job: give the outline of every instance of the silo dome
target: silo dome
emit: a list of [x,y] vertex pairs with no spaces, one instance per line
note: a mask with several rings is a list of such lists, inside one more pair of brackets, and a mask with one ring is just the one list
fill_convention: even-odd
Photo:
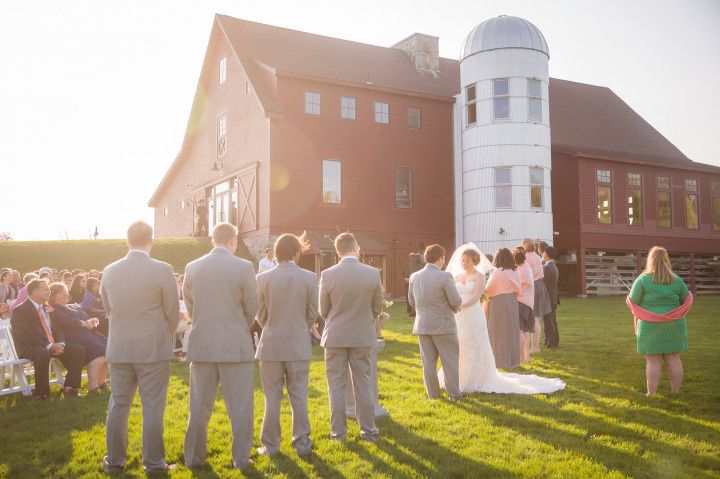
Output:
[[540,51],[549,57],[549,50],[546,40],[538,28],[528,21],[518,17],[502,15],[482,22],[470,32],[464,43],[461,60],[476,53],[491,50],[507,48],[516,48]]

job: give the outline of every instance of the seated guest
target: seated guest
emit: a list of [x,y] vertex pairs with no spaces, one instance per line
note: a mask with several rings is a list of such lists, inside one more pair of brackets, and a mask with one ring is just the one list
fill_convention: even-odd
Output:
[[9,308],[9,304],[14,301],[17,296],[17,292],[13,286],[13,277],[12,270],[8,268],[4,268],[0,270],[0,319],[7,319],[10,317]]
[[93,330],[100,324],[97,318],[90,318],[79,305],[68,304],[69,296],[65,283],[53,283],[50,287],[49,303],[53,310],[50,314],[52,325],[57,327],[63,331],[66,340],[76,344],[82,345],[85,349],[84,363],[88,372],[88,388],[90,392],[106,388],[106,381],[108,370],[108,365],[104,358],[107,344],[107,339]]
[[[12,314],[13,309],[23,303],[28,297],[27,289],[28,288],[24,287],[18,291],[17,297],[13,302],[9,304],[9,313]],[[23,278],[24,284],[28,284],[31,280],[38,278],[37,274],[33,273],[27,273]]]
[[23,282],[20,274],[18,270],[14,270],[12,271],[13,275],[13,286],[18,292],[23,288],[25,287],[25,283]]
[[35,374],[35,381],[34,398],[39,399],[46,399],[49,395],[49,365],[51,357],[57,357],[68,370],[64,381],[63,392],[65,396],[79,396],[77,391],[80,386],[82,369],[84,362],[85,350],[83,346],[66,341],[63,332],[59,327],[53,327],[45,304],[49,297],[50,290],[45,280],[35,279],[28,283],[27,288],[29,298],[13,310],[11,322],[13,339],[19,357],[33,361]]
[[87,288],[83,299],[80,305],[88,316],[95,317],[99,320],[98,332],[107,337],[108,331],[108,323],[106,311],[99,293],[101,282],[95,278],[91,277],[86,280]]
[[83,300],[85,295],[86,289],[86,285],[87,281],[85,275],[82,273],[75,275],[71,284],[69,292],[70,296],[70,302],[76,304],[80,304]]
[[71,272],[66,271],[62,276],[62,281],[66,286],[69,289],[71,287],[73,280],[73,276]]

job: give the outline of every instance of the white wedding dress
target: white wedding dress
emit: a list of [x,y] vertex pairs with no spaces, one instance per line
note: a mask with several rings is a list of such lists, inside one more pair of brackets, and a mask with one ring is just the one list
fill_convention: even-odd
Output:
[[[555,378],[546,378],[535,375],[524,375],[512,373],[501,372],[497,370],[489,339],[486,318],[480,301],[475,304],[458,312],[455,316],[459,345],[459,388],[462,393],[473,393],[477,392],[492,393],[527,394],[541,394],[552,393],[565,388],[565,384],[562,380]],[[475,281],[469,281],[465,284],[457,282],[456,287],[464,303],[472,296],[475,285]],[[444,388],[444,376],[441,368],[439,372],[440,385]]]

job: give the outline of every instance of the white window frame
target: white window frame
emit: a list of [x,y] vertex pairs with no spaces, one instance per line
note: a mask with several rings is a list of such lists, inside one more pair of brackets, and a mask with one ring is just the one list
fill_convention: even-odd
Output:
[[[414,170],[412,167],[396,166],[395,169],[395,208],[402,209],[412,209],[414,204],[413,198],[414,182]],[[402,206],[398,205],[397,181],[398,171],[404,170],[409,172],[408,176],[409,180],[408,202],[408,206]]]
[[219,84],[223,84],[226,81],[227,77],[227,57],[224,57],[220,59],[219,64]]
[[375,123],[384,124],[389,124],[389,102],[377,101],[377,99],[374,103],[374,117]]
[[596,172],[596,182],[600,184],[606,184],[610,185],[612,182],[612,172],[611,170],[603,169],[597,169]]
[[[509,78],[497,78],[492,80],[493,96],[493,121],[499,121],[501,122],[510,120],[510,83]],[[497,111],[496,104],[498,100],[507,100],[507,117],[497,117]],[[505,82],[507,85],[507,92],[503,94],[496,94],[496,83],[500,82]]]
[[[541,167],[530,167],[529,170],[530,197],[530,208],[533,210],[544,210],[544,169]],[[538,188],[539,186],[540,192],[540,206],[533,206],[532,201],[532,192],[533,188]],[[539,172],[540,183],[533,182],[533,171]]]
[[[342,162],[338,160],[323,160],[322,165],[322,193],[321,197],[324,204],[342,204]],[[330,167],[330,164],[337,164],[339,172],[338,178],[339,180],[337,186],[337,201],[330,200],[326,199],[325,195],[326,187],[326,165]]]
[[[494,194],[495,210],[511,210],[513,205],[512,184],[512,167],[494,167],[494,182],[495,190]],[[510,202],[509,206],[500,206],[498,203],[498,193],[501,187],[505,188],[505,187],[509,188],[510,196]],[[498,171],[507,171],[509,174],[509,181],[506,183],[498,183]]]
[[[477,85],[473,83],[473,84],[465,86],[464,93],[466,102],[465,115],[465,119],[466,127],[477,124]],[[475,117],[474,121],[470,122],[470,117],[469,112],[472,107]],[[469,93],[472,89],[473,95],[471,100]]]
[[357,102],[355,97],[348,97],[342,96],[340,99],[340,115],[341,119],[352,120],[357,120]]
[[635,187],[642,188],[642,175],[641,173],[633,172],[628,172],[627,175],[628,187]]
[[695,179],[685,179],[685,189],[687,192],[694,193],[698,193],[698,181]]
[[[406,106],[406,127],[412,129],[422,129],[422,108],[417,106]],[[417,112],[417,116],[411,115],[411,111],[413,112]],[[417,121],[416,126],[414,122],[411,122],[411,119]]]
[[305,107],[304,108],[305,114],[317,116],[321,115],[321,96],[320,92],[312,91],[305,91],[304,94]]
[[[528,78],[527,81],[528,109],[528,122],[538,123],[542,122],[543,115],[542,96],[542,83],[540,79],[534,78]],[[532,118],[532,105],[537,103],[538,107],[539,117],[537,118]],[[537,84],[537,94],[531,91],[531,85],[535,85],[533,84]]]

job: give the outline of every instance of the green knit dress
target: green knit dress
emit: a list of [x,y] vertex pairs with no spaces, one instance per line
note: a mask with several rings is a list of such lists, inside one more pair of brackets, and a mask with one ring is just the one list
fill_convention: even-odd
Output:
[[[686,322],[685,317],[675,321],[660,323],[638,320],[637,352],[646,355],[654,355],[684,352],[688,351],[688,340]],[[632,302],[649,311],[659,314],[663,314],[680,306],[689,294],[688,288],[679,276],[675,275],[675,280],[669,284],[659,284],[652,282],[652,274],[643,274],[635,280],[632,286],[629,297]]]

